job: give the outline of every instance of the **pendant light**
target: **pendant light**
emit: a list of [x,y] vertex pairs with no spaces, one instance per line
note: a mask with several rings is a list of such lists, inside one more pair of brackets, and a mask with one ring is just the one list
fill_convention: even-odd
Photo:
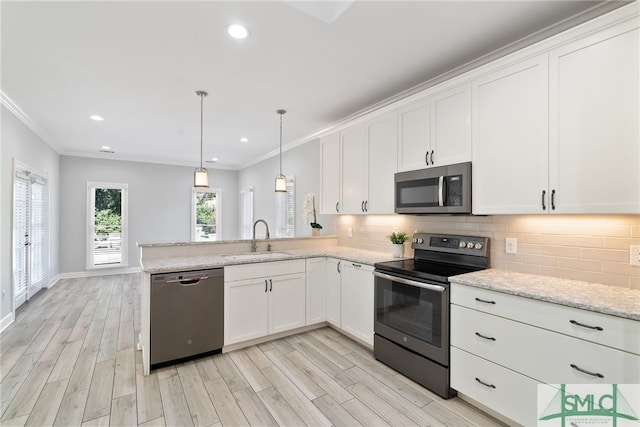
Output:
[[282,173],[282,117],[286,112],[286,110],[280,109],[276,111],[280,116],[280,171],[279,175],[275,179],[275,192],[285,192],[285,194],[287,190],[287,186],[286,177]]
[[203,99],[209,94],[204,91],[196,91],[196,93],[201,99],[201,121],[200,144],[200,167],[194,171],[194,187],[199,188],[209,188],[209,178],[208,171],[202,166],[203,160]]

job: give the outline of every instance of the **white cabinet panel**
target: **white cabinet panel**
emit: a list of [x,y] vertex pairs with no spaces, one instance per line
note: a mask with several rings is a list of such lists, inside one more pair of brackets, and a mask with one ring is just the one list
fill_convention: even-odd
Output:
[[368,189],[365,204],[365,212],[369,214],[394,214],[394,175],[397,170],[397,115],[393,113],[371,122],[368,127]]
[[245,280],[225,283],[225,322],[224,326],[225,332],[225,345],[236,343],[264,336],[268,334],[268,292],[266,279],[249,279]]
[[556,213],[640,213],[640,112],[639,108],[640,80],[639,56],[640,48],[640,33],[637,22],[632,21],[563,46],[550,52],[550,190],[556,191],[554,203]]
[[281,332],[299,327],[305,326],[305,274],[291,274],[293,275],[275,276],[269,279],[269,334]]
[[306,260],[306,325],[310,325],[326,321],[327,317],[327,265],[326,258],[312,258]]
[[463,85],[434,96],[430,100],[431,118],[430,122],[431,140],[430,165],[439,166],[471,161],[471,90],[470,85]]
[[347,262],[342,262],[342,292],[341,325],[342,329],[370,345],[373,345],[374,307],[374,285],[373,268],[370,266]]
[[364,213],[364,204],[367,198],[367,174],[368,170],[367,159],[367,130],[365,126],[357,126],[346,129],[341,135],[342,143],[342,154],[341,158],[342,166],[341,174],[342,178],[342,208],[339,213],[354,214],[360,214]]
[[398,111],[399,140],[398,141],[398,171],[406,171],[424,168],[429,166],[430,162],[427,156],[430,152],[429,109],[429,103],[424,99],[423,101],[403,108]]
[[473,214],[513,214],[544,213],[542,197],[548,186],[548,72],[547,55],[543,54],[489,74],[473,83]]
[[341,171],[340,156],[340,134],[336,132],[327,136],[322,138],[320,143],[321,151],[321,185],[320,212],[323,214],[335,214],[339,212],[341,200],[340,194],[341,184],[340,169]]
[[327,312],[327,321],[333,325],[339,328],[341,327],[341,265],[342,261],[332,258],[327,258],[326,270]]

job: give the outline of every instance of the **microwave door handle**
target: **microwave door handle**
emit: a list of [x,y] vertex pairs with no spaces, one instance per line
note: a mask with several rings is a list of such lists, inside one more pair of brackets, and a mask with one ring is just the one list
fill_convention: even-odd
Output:
[[440,176],[439,178],[438,189],[438,206],[443,207],[444,205],[444,195],[443,191],[444,183],[444,176]]

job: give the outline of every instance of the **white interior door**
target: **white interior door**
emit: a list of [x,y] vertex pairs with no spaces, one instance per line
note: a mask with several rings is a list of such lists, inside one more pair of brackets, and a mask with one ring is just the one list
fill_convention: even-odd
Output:
[[17,308],[42,288],[46,280],[46,274],[48,270],[47,241],[48,230],[46,202],[46,180],[41,177],[18,167],[15,174],[14,189],[13,245],[14,308]]

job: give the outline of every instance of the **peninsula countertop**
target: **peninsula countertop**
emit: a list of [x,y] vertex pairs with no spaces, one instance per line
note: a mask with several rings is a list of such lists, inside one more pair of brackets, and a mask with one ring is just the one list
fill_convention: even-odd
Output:
[[451,277],[450,281],[458,284],[476,287],[557,304],[634,320],[640,321],[640,290],[587,282],[530,274],[525,274],[495,269],[488,269],[480,271]]

